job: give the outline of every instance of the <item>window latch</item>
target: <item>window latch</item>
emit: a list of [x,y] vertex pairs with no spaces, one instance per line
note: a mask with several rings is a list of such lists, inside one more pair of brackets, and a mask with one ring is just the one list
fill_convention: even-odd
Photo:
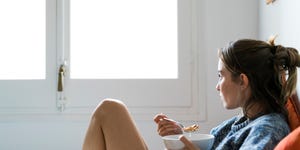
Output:
[[64,89],[64,82],[65,70],[65,66],[64,65],[60,65],[58,73],[58,83],[57,90],[58,92],[62,92]]

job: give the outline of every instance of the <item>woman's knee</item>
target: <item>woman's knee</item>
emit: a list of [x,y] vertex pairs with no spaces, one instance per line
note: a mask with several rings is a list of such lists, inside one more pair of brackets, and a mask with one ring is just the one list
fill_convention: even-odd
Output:
[[117,108],[124,108],[124,107],[126,108],[125,104],[121,101],[116,99],[105,99],[100,102],[100,107],[104,107]]
[[127,107],[126,106],[122,101],[115,99],[105,99],[101,101],[96,108],[93,114],[93,116],[97,116],[101,114],[105,114],[107,115],[111,113],[116,113],[120,111],[127,111]]

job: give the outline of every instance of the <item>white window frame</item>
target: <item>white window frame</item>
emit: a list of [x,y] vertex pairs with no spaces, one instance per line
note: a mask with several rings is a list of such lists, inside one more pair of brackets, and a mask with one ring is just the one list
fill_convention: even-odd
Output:
[[[171,95],[177,95],[172,91],[166,91],[168,87],[160,88],[169,84],[170,88],[174,88],[174,86],[178,86],[178,84],[172,84],[172,79],[160,79],[136,80],[132,79],[128,80],[123,79],[119,80],[82,80],[70,79],[68,72],[65,80],[66,89],[63,95],[66,97],[64,105],[68,112],[77,113],[91,113],[98,102],[107,97],[120,99],[126,103],[129,107],[131,112],[139,119],[152,118],[155,113],[162,112],[171,115],[173,115],[183,120],[205,120],[205,94],[198,89],[205,90],[199,86],[205,85],[204,83],[200,83],[199,76],[203,75],[198,73],[198,69],[201,63],[198,62],[197,44],[198,36],[197,14],[196,9],[197,5],[195,0],[178,0],[178,7],[179,11],[178,16],[179,22],[178,27],[182,29],[179,32],[179,70],[182,72],[186,72],[189,77],[185,77],[181,82],[190,86],[188,87],[176,87],[179,89],[189,94],[187,94],[180,99],[180,95],[172,97]],[[65,45],[58,46],[63,50],[62,55],[67,62],[70,60],[69,55],[70,54],[69,43],[70,36],[69,29],[69,0],[61,1],[61,11],[64,20],[60,26],[64,29],[57,29],[63,33],[59,36],[65,41]],[[159,89],[158,92],[164,91],[166,94],[161,96],[161,99],[153,103],[149,102],[160,98],[153,96],[155,92],[148,95],[146,91],[143,96],[136,96],[140,94],[131,90],[121,93],[122,90],[126,89],[126,87],[117,87],[127,85],[125,84],[133,85],[132,88],[140,89],[145,87],[141,86],[145,84]],[[115,86],[117,91],[107,90],[100,86],[102,84],[106,84],[105,87],[113,89]],[[98,89],[100,92],[95,94],[88,91],[94,89]],[[103,90],[106,96],[100,94]],[[181,74],[179,73],[179,80],[181,80]],[[182,66],[181,63],[190,65]],[[128,96],[124,95],[131,92]],[[148,91],[152,91],[150,87]],[[59,13],[58,16],[62,16]],[[106,83],[106,81],[111,83]]]
[[[47,6],[47,70],[47,80],[49,80],[49,85],[46,89],[49,95],[44,96],[46,103],[42,105],[35,105],[34,102],[28,107],[23,107],[19,105],[4,107],[3,106],[0,112],[0,116],[4,114],[9,118],[12,116],[21,117],[28,114],[39,118],[41,113],[45,115],[41,118],[49,117],[53,119],[53,115],[66,116],[72,116],[71,119],[86,119],[92,112],[97,104],[101,99],[101,95],[97,101],[94,100],[86,104],[84,100],[89,98],[88,95],[82,96],[77,94],[79,89],[70,92],[83,101],[80,103],[75,103],[80,100],[73,100],[73,97],[68,97],[70,93],[68,90],[70,90],[73,83],[68,77],[69,44],[69,22],[68,18],[69,14],[69,0],[46,0]],[[187,98],[178,100],[178,98],[173,105],[171,100],[166,103],[150,105],[144,105],[137,100],[137,99],[144,100],[141,98],[136,98],[131,104],[131,99],[123,99],[136,119],[145,120],[151,120],[156,113],[162,112],[175,117],[179,120],[191,120],[204,121],[206,118],[206,89],[205,73],[199,73],[199,69],[206,70],[205,59],[199,59],[199,45],[198,45],[200,37],[198,20],[199,16],[197,0],[178,0],[179,6],[182,13],[178,13],[179,19],[178,27],[187,30],[183,32],[179,31],[179,40],[185,41],[179,45],[179,49],[184,49],[187,51],[179,51],[179,62],[184,61],[189,64],[189,68],[183,67],[179,64],[179,70],[185,71],[189,71],[188,85],[189,85],[188,89],[182,89],[188,92]],[[65,92],[54,92],[57,88],[57,72],[61,64],[66,64],[66,69]],[[122,83],[134,83],[134,80],[118,80]],[[163,81],[158,79],[156,80],[152,80],[144,83],[158,82]],[[53,58],[56,54],[56,63],[48,58]],[[95,81],[89,80],[87,83],[91,84]],[[174,79],[166,79],[166,83]],[[29,81],[25,84],[30,84],[34,81]],[[205,52],[201,52],[205,57]],[[77,80],[76,82],[86,82]]]
[[[56,52],[56,1],[52,0],[45,0],[46,2],[46,20],[46,48],[45,46],[46,54],[46,79],[36,80],[0,80],[0,88],[3,93],[1,94],[0,111],[1,119],[15,117],[19,116],[23,118],[24,115],[33,115],[42,113],[47,114],[52,113],[56,111],[55,104],[55,100],[56,72],[55,68]],[[13,61],[18,61],[17,59]]]

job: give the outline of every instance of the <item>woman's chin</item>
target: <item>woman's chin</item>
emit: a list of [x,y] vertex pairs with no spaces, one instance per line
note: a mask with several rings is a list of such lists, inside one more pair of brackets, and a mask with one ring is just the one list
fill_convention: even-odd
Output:
[[233,107],[227,104],[228,103],[223,103],[223,107],[229,110],[234,109],[236,108],[234,107]]

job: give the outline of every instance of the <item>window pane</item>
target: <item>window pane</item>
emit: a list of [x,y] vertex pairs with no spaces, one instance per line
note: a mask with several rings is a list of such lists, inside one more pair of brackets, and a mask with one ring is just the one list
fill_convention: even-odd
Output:
[[1,40],[0,49],[0,79],[45,79],[45,11],[45,0],[2,0],[0,3],[0,16],[1,20],[0,27],[0,42]]
[[76,0],[71,1],[70,28],[71,35],[70,40],[70,78],[94,79],[109,78],[177,78],[178,74],[177,43],[177,0],[171,0],[96,0],[85,0],[83,1]]

